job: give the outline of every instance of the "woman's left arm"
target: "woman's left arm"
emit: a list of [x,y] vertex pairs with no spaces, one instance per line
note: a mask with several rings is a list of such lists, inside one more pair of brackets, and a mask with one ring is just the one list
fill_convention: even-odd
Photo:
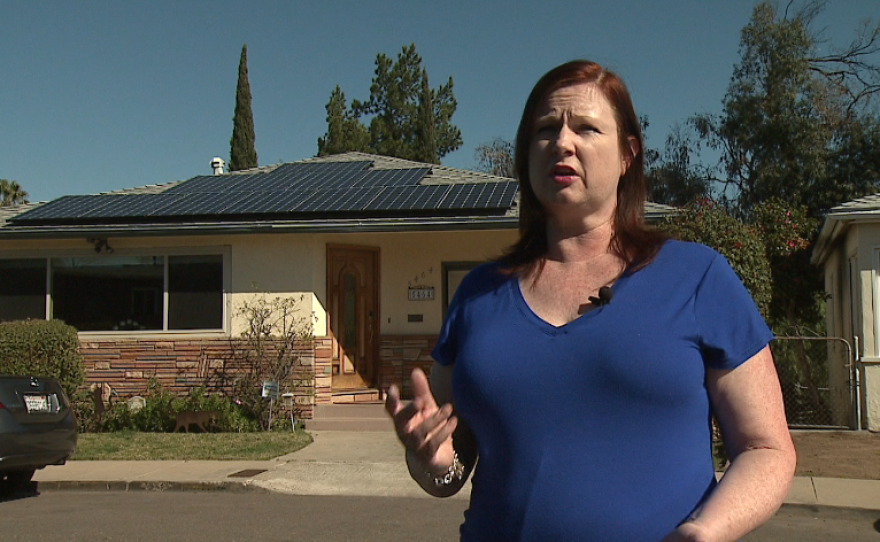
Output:
[[664,542],[684,541],[727,542],[736,540],[766,522],[780,507],[791,485],[796,465],[796,455],[787,425],[779,382],[769,345],[734,370],[719,370],[707,369],[706,382],[709,395],[731,462],[726,472],[715,489],[692,520],[687,522],[665,538]]

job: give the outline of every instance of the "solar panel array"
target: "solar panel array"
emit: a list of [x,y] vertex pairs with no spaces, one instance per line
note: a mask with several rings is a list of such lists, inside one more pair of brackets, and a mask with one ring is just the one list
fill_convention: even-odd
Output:
[[177,217],[221,217],[260,215],[351,213],[398,214],[409,212],[449,212],[457,210],[503,210],[512,206],[517,184],[511,181],[449,184],[445,185],[423,185],[419,182],[430,172],[430,168],[371,170],[371,161],[354,162],[319,162],[284,164],[271,171],[213,176],[197,176],[157,194],[117,194],[63,197],[24,213],[9,221],[15,223],[133,219],[138,220]]

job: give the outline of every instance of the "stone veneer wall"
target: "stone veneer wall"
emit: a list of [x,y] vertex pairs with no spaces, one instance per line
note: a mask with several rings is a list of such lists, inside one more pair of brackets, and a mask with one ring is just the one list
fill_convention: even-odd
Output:
[[401,390],[402,397],[411,399],[412,395],[410,380],[410,374],[414,368],[419,367],[429,376],[431,367],[434,361],[430,354],[437,340],[437,335],[382,335],[380,345],[381,375],[379,385],[382,390],[387,390],[391,384],[397,385]]
[[[242,345],[228,339],[208,340],[80,340],[80,351],[83,356],[87,376],[85,385],[108,384],[122,401],[134,395],[144,395],[151,379],[155,379],[164,388],[178,395],[187,395],[193,387],[205,386],[207,393],[230,393],[232,380],[240,369],[233,354],[233,347]],[[296,403],[303,418],[311,418],[316,398],[313,386],[305,386],[294,390]],[[312,344],[303,344],[299,351],[305,372],[312,367],[322,371],[322,362],[315,356],[322,339],[318,339]],[[316,390],[321,391],[322,382],[315,382]]]
[[327,404],[331,403],[332,365],[332,336],[315,338],[315,382],[316,392],[315,396],[317,404]]
[[[86,385],[107,384],[123,400],[135,395],[144,395],[151,379],[155,379],[163,388],[182,396],[188,394],[193,387],[205,386],[207,393],[231,393],[231,381],[237,369],[229,339],[207,340],[81,340],[80,347],[87,375]],[[392,384],[398,385],[406,399],[412,396],[409,374],[416,367],[421,367],[428,375],[433,361],[430,354],[438,337],[431,335],[406,336],[402,335],[382,335],[380,346],[381,379],[378,385],[384,391]],[[331,404],[332,337],[316,337],[310,346],[304,345],[301,352],[306,367],[315,366],[314,388],[296,389],[296,400],[303,418],[312,418],[314,404]]]

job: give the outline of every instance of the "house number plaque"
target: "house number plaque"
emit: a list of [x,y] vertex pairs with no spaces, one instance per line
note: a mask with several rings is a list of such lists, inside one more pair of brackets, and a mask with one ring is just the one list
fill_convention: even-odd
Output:
[[434,287],[412,287],[408,289],[408,300],[412,301],[433,300],[434,298]]

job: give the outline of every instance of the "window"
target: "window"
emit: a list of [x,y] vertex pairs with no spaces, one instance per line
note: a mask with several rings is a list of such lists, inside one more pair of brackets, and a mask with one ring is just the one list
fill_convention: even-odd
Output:
[[442,308],[444,317],[449,306],[459,285],[468,272],[479,265],[484,262],[442,262],[443,286],[443,304]]
[[46,319],[46,273],[47,263],[45,259],[21,259],[19,260],[0,260],[0,321],[7,321],[31,318],[36,319]]
[[49,318],[63,320],[81,331],[156,331],[223,330],[225,321],[224,274],[224,256],[219,254],[181,255],[115,255],[62,257],[46,259],[0,259],[0,321],[24,318],[46,318],[47,297],[49,299]]
[[82,331],[163,330],[162,300],[164,276],[164,257],[135,257],[101,256],[93,257],[52,259],[52,319],[60,319]]
[[169,267],[168,329],[177,330],[208,329],[218,329],[223,327],[223,263],[221,255],[206,255],[202,256],[169,256]]

